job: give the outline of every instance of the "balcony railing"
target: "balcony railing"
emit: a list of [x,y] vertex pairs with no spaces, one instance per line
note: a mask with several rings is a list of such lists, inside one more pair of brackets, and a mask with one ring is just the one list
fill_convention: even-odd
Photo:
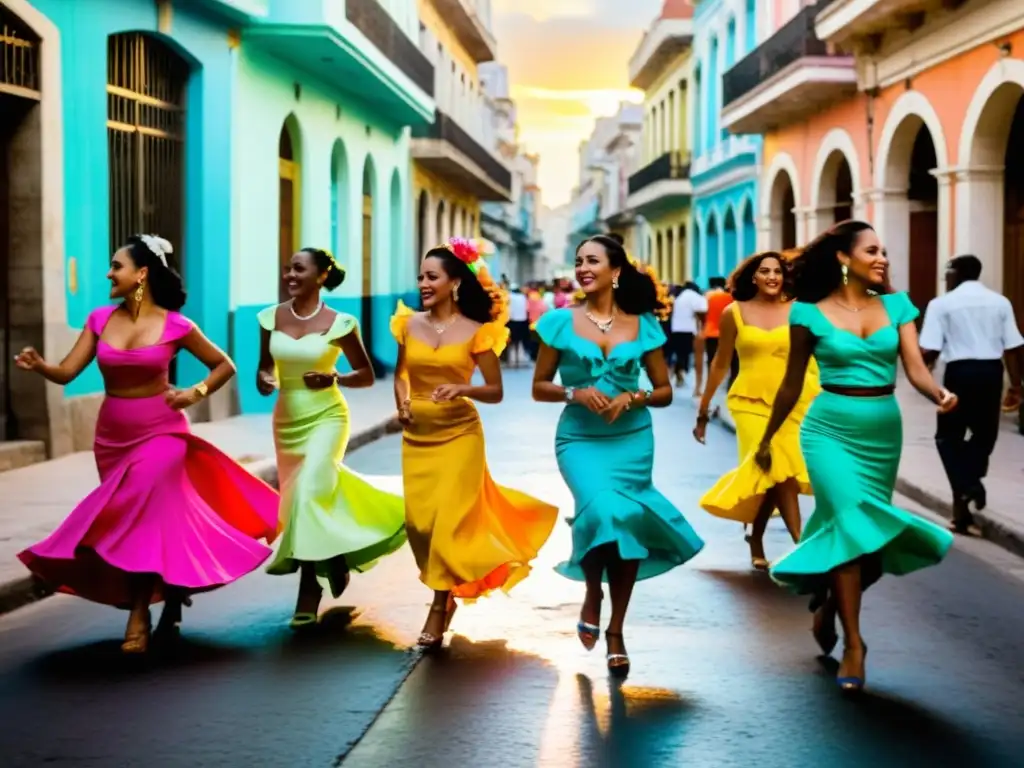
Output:
[[787,23],[723,75],[723,104],[729,104],[745,95],[801,58],[814,56],[821,57],[829,55],[826,43],[818,39],[815,33],[814,20],[820,9],[825,7],[832,0],[822,0],[816,4],[805,7]]
[[432,139],[446,142],[468,158],[487,174],[490,179],[503,189],[511,189],[512,183],[511,171],[492,155],[448,115],[437,109],[434,122],[427,126],[413,126],[412,137],[422,139]]
[[662,155],[630,176],[628,183],[630,194],[633,194],[659,181],[688,179],[690,175],[690,167],[689,156],[679,152],[670,152]]
[[430,96],[434,96],[434,69],[430,62],[413,41],[409,39],[394,20],[380,4],[378,0],[346,0],[346,18],[354,26],[421,89]]

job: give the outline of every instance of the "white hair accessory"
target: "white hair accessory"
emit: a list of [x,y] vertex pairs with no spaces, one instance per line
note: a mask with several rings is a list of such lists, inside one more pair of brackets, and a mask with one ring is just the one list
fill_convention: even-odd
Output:
[[154,255],[158,257],[164,266],[168,268],[167,254],[173,254],[173,247],[169,241],[161,237],[153,235],[143,234],[140,239]]

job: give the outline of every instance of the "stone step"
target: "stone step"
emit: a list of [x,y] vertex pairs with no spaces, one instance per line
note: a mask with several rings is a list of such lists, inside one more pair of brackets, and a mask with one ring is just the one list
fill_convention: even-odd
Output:
[[0,441],[0,473],[46,461],[47,457],[45,443],[41,441]]

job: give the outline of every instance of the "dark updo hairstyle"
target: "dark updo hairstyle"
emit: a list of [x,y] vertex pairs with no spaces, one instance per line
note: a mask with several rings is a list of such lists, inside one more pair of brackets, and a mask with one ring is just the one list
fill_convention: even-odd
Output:
[[842,282],[842,269],[836,254],[841,252],[850,255],[861,233],[873,229],[868,223],[854,220],[847,220],[834,225],[809,243],[793,261],[793,295],[796,300],[806,303],[818,303],[837,290]]
[[332,291],[341,285],[345,279],[346,273],[343,267],[337,263],[331,253],[323,249],[308,247],[304,247],[299,251],[310,255],[320,275],[326,274],[323,284],[324,289]]
[[156,305],[170,311],[178,311],[184,306],[187,296],[174,254],[169,250],[161,256],[147,245],[144,238],[153,236],[134,235],[129,238],[124,246],[137,269],[148,268],[148,282],[151,298]]
[[450,279],[459,281],[456,304],[461,314],[473,321],[483,324],[493,320],[494,299],[467,264],[446,247],[439,246],[429,250],[423,258],[434,258],[441,261],[443,269]]
[[748,301],[756,297],[758,290],[754,280],[756,274],[764,260],[770,258],[776,259],[780,264],[783,275],[783,292],[787,293],[792,290],[790,278],[791,270],[788,263],[781,254],[775,251],[767,251],[751,255],[739,264],[728,279],[727,284],[728,290],[735,301]]
[[614,289],[614,299],[618,307],[627,314],[638,315],[657,312],[667,309],[660,299],[657,286],[651,276],[639,270],[629,259],[621,242],[621,237],[605,235],[595,235],[580,243],[576,250],[577,255],[584,244],[591,242],[601,245],[608,257],[611,268],[620,270],[618,281],[618,288]]

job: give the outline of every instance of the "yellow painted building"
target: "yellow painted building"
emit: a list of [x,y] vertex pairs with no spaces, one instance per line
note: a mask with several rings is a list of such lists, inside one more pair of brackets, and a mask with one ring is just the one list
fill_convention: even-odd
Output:
[[511,198],[511,172],[492,152],[489,102],[480,78],[479,64],[495,59],[496,44],[490,28],[490,0],[468,3],[461,0],[418,0],[418,12],[421,25],[420,45],[434,67],[436,114],[432,125],[414,128],[410,148],[413,166],[412,183],[417,256],[451,236],[478,237],[480,230],[480,202],[485,201],[508,202]]
[[[630,176],[627,204],[630,214],[646,224],[642,227],[634,224],[626,240],[633,243],[637,252],[643,251],[663,281],[679,284],[689,279],[692,269],[686,259],[688,239],[691,227],[692,186],[690,180],[690,151],[688,133],[689,80],[691,71],[692,9],[689,5],[666,3],[662,16],[656,19],[641,41],[629,64],[631,86],[645,91],[641,168]],[[646,236],[647,243],[636,242]]]

